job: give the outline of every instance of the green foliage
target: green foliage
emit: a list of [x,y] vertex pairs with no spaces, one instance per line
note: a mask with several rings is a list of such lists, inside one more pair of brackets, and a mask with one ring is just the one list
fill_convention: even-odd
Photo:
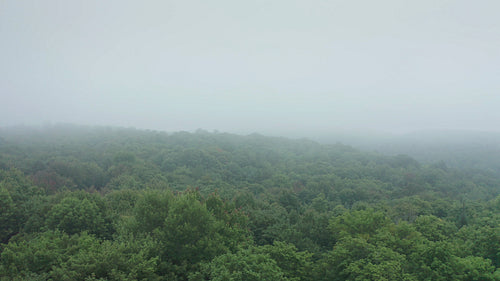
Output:
[[132,237],[152,237],[155,242],[153,254],[159,258],[159,263],[157,269],[158,274],[171,276],[171,278],[186,278],[187,274],[197,268],[201,262],[207,262],[217,256],[236,249],[240,245],[244,245],[249,238],[245,227],[247,221],[246,216],[229,205],[214,193],[205,199],[196,191],[188,191],[175,195],[170,191],[154,191],[142,192],[135,204],[132,216],[122,217],[122,222],[118,228],[121,235],[132,235]]
[[333,217],[330,223],[329,228],[335,239],[339,240],[347,236],[361,236],[367,239],[372,235],[374,235],[378,229],[389,224],[390,222],[386,215],[380,211],[376,211],[372,209],[362,210],[346,212],[339,216]]
[[87,280],[91,278],[109,280],[154,280],[158,278],[154,272],[157,258],[149,258],[146,253],[151,245],[148,241],[129,241],[125,242],[113,241],[102,241],[94,236],[84,233],[71,236],[58,231],[49,231],[31,237],[21,238],[17,241],[9,243],[1,255],[0,268],[0,275],[11,278],[20,277],[27,281],[35,276],[47,278],[51,280]]
[[174,196],[171,192],[151,191],[142,193],[134,207],[134,218],[135,223],[133,232],[152,232],[154,230],[163,226],[168,215],[169,209]]
[[335,242],[329,229],[329,225],[331,214],[318,212],[314,210],[307,210],[300,218],[300,219],[295,226],[297,238],[293,240],[294,244],[301,249],[306,249],[313,252],[319,252],[328,250],[332,248]]
[[210,263],[202,265],[201,271],[190,275],[189,280],[192,281],[202,280],[225,281],[284,281],[288,280],[276,262],[268,254],[260,253],[254,248],[248,248],[250,249],[241,250],[236,253],[228,253],[215,257]]
[[486,281],[493,280],[500,280],[499,272],[495,273],[495,268],[492,264],[490,260],[479,257],[468,256],[464,258],[458,258],[456,267],[458,271],[456,275],[457,280],[482,280]]
[[160,242],[161,247],[160,254],[161,260],[170,265],[166,266],[180,276],[186,276],[191,267],[201,262],[209,261],[213,258],[217,256],[233,250],[247,240],[246,233],[238,223],[231,224],[231,222],[218,219],[210,212],[202,201],[198,193],[194,192],[188,192],[174,198],[170,207],[166,218],[163,225],[155,232]]
[[312,277],[312,254],[305,251],[300,253],[293,244],[288,244],[284,242],[275,241],[272,245],[266,245],[256,249],[257,251],[270,256],[276,263],[288,280],[314,280]]
[[80,128],[66,127],[14,134],[1,129],[0,163],[0,280],[346,280],[500,280],[500,174],[474,170],[457,170],[446,164],[424,165],[405,155],[388,157],[373,153],[364,153],[344,145],[321,145],[310,141],[263,137],[259,135],[241,136],[201,131],[169,134],[116,128]]
[[318,266],[316,280],[411,280],[418,280],[409,274],[404,272],[405,260],[404,256],[386,247],[374,245],[362,238],[345,237],[335,245],[332,251],[328,251]]
[[20,171],[16,169],[12,169],[8,170],[0,170],[0,242],[5,243],[14,235],[21,231],[34,211],[34,206],[43,194],[41,190],[33,185],[31,181]]
[[16,214],[15,205],[7,189],[0,187],[0,227],[1,225],[0,234],[0,242],[6,243],[10,237],[15,232],[17,228],[16,223]]
[[126,189],[124,190],[118,190],[112,191],[106,195],[105,200],[108,205],[110,210],[117,216],[122,216],[131,215],[138,200],[141,192],[134,190]]
[[428,239],[432,241],[441,241],[445,240],[449,237],[456,232],[456,226],[453,224],[437,217],[431,215],[429,216],[420,216],[416,219],[414,224],[417,230],[421,233]]
[[113,230],[108,217],[107,210],[102,199],[98,196],[82,193],[75,193],[69,195],[62,199],[59,203],[54,205],[47,214],[46,224],[49,229],[55,229],[63,231],[68,234],[76,234],[85,231],[103,237],[110,237]]

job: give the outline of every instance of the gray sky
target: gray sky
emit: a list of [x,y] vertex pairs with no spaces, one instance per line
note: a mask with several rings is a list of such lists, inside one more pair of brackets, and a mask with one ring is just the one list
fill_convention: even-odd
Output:
[[500,0],[413,0],[330,0],[310,0],[196,1],[52,0],[0,0],[0,126],[52,122],[127,126],[173,131],[203,129],[247,133],[255,132],[281,134],[299,131],[307,133],[343,129],[400,132],[422,129],[461,129],[500,130]]

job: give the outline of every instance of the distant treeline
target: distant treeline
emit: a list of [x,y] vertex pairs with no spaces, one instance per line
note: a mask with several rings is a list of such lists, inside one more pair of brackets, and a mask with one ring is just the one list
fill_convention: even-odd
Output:
[[473,172],[477,170],[487,171],[500,177],[500,132],[465,131],[419,131],[411,133],[399,135],[393,135],[369,134],[356,136],[342,135],[317,138],[323,143],[329,143],[341,140],[363,150],[372,151],[376,151],[388,155],[406,154],[422,163],[429,164],[436,164],[445,163],[448,167],[458,168],[462,170],[469,170]]

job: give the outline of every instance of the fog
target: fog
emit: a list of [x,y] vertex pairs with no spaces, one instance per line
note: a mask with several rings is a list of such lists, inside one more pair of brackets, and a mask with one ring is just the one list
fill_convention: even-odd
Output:
[[55,0],[40,1],[0,0],[0,126],[63,123],[121,126],[170,131],[203,129],[243,133],[255,132],[278,135],[324,134],[331,131],[364,131],[400,133],[422,130],[470,130],[499,131],[500,116],[500,2],[496,0],[349,1],[345,0],[206,1],[196,0],[172,1],[81,1]]

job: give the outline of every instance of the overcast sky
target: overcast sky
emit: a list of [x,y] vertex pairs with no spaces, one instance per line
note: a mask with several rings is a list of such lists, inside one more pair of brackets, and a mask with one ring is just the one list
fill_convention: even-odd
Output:
[[202,129],[246,133],[256,132],[282,134],[298,131],[308,133],[342,129],[402,132],[424,129],[453,129],[500,130],[500,0],[380,0],[307,0],[197,1],[51,0],[0,0],[0,126],[60,122],[83,124],[113,125],[172,131]]

